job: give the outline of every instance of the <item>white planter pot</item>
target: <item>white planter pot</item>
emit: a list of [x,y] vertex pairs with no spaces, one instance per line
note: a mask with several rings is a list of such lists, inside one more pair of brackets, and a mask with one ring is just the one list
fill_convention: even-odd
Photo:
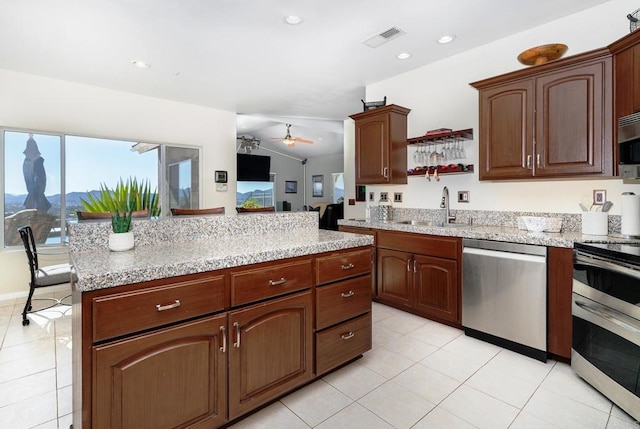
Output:
[[110,233],[109,238],[109,249],[112,251],[124,251],[129,250],[134,248],[134,237],[133,232],[130,231],[125,233]]

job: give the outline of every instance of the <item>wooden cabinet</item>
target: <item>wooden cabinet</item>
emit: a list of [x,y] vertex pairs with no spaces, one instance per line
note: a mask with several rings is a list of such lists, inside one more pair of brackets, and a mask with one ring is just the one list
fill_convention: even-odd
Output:
[[548,353],[567,359],[571,359],[572,335],[572,312],[571,308],[572,302],[573,264],[573,248],[564,248],[548,247]]
[[150,429],[182,427],[199,428],[216,427],[226,422],[226,388],[227,368],[221,328],[226,325],[226,316],[222,315],[184,324],[152,333],[93,347],[93,365],[95,369],[94,394],[93,401],[95,413],[92,428]]
[[631,33],[611,44],[609,48],[613,55],[615,98],[615,105],[614,126],[617,126],[620,117],[640,112],[640,32],[636,32]]
[[371,296],[371,281],[372,249],[343,252],[316,258],[316,275],[317,281],[315,314],[316,336],[316,373],[320,375],[354,358],[371,349],[372,345]]
[[609,176],[613,175],[612,104],[612,63],[611,56],[606,49],[588,53],[481,81],[471,84],[479,90],[480,114],[479,173],[480,180],[518,179],[540,177],[591,176]]
[[73,348],[74,426],[86,428],[214,428],[222,426],[258,407],[289,392],[317,376],[355,358],[371,348],[371,248],[367,246],[310,256],[304,256],[228,269],[157,280],[82,293],[74,292]]
[[376,260],[377,260],[376,253],[376,230],[369,228],[362,228],[349,226],[339,225],[339,231],[342,232],[370,235],[373,237],[374,241],[372,247],[372,253],[371,258],[372,262],[371,279],[371,289],[372,297],[375,297],[377,294],[377,285],[376,278],[377,272],[375,268]]
[[377,263],[378,277],[378,301],[431,318],[457,325],[461,323],[460,307],[461,283],[459,265],[461,253],[461,238],[430,236],[398,232],[378,231],[378,258]]
[[229,331],[230,335],[229,356],[229,416],[233,418],[271,400],[313,378],[313,356],[312,352],[313,332],[313,315],[312,293],[309,291],[289,297],[278,299],[259,306],[255,306],[242,310],[234,311],[229,314]]
[[407,116],[411,109],[393,105],[382,107],[349,116],[355,121],[355,160],[356,184],[407,184]]

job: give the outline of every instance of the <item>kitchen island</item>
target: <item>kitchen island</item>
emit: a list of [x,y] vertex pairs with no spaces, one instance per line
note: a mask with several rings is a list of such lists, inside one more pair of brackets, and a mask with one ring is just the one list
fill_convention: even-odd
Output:
[[109,223],[69,224],[71,253],[78,280],[73,285],[73,346],[74,428],[103,428],[220,427],[355,358],[371,348],[371,295],[372,237],[318,229],[317,212],[144,220],[134,221],[135,249],[125,252],[108,252]]

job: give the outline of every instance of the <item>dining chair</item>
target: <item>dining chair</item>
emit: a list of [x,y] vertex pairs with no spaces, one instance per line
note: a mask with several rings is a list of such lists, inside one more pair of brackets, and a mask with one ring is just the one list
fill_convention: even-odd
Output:
[[29,289],[29,294],[22,313],[22,325],[25,326],[29,325],[30,321],[27,317],[28,313],[32,312],[32,301],[37,300],[45,300],[52,301],[52,305],[39,309],[38,311],[51,308],[57,305],[70,305],[62,302],[68,295],[61,299],[53,298],[33,298],[35,289],[40,288],[68,283],[75,279],[75,275],[69,263],[53,265],[43,267],[39,267],[38,251],[31,226],[24,226],[17,229],[23,242],[27,256],[30,273]]

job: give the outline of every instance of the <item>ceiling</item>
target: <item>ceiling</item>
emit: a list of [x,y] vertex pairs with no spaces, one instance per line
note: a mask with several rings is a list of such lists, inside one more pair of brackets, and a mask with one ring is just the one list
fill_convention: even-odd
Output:
[[[315,141],[314,145],[298,144],[292,149],[281,143],[278,150],[303,158],[340,152],[342,147],[341,123],[348,115],[362,110],[365,86],[492,41],[602,3],[608,0],[538,0],[534,2],[507,0],[430,0],[325,0],[321,1],[269,0],[117,0],[91,1],[62,0],[2,0],[2,23],[0,32],[0,68],[237,112],[246,120],[246,129],[239,120],[238,134],[256,136],[267,145],[286,134],[285,123],[292,123],[291,135]],[[394,26],[406,33],[374,49],[364,44],[365,40]],[[303,21],[297,25],[285,24],[283,17],[290,14],[299,15]],[[444,45],[435,42],[444,34],[456,34],[455,42]],[[146,61],[152,67],[142,70],[132,66],[132,60]],[[407,60],[397,60],[396,55],[405,50],[413,55]],[[308,119],[324,119],[315,123]]]

